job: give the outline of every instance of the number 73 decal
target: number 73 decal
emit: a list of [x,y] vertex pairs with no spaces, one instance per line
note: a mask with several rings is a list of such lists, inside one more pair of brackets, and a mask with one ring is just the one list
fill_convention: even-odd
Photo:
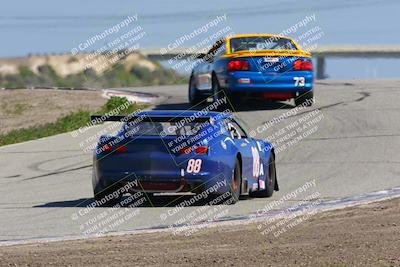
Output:
[[299,87],[304,87],[305,85],[305,77],[293,77],[294,82],[294,86]]

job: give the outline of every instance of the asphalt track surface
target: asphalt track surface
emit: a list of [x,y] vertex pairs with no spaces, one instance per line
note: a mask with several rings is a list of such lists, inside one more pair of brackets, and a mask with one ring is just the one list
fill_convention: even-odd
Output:
[[[300,111],[281,122],[257,134],[256,138],[265,138],[275,133],[308,114],[315,114],[306,121],[314,120],[304,130],[314,129],[302,138],[277,154],[276,167],[281,190],[268,199],[245,199],[236,204],[225,207],[223,217],[230,218],[250,214],[274,200],[279,199],[307,182],[315,179],[317,185],[310,192],[318,192],[322,201],[352,196],[400,186],[400,80],[382,80],[380,81],[330,81],[318,82],[315,87],[316,104]],[[80,236],[90,227],[88,221],[105,211],[111,211],[107,208],[96,208],[81,217],[80,213],[92,200],[92,187],[91,183],[92,159],[91,153],[83,152],[80,143],[102,129],[103,124],[75,137],[68,133],[33,141],[0,148],[0,240],[4,242],[20,240]],[[133,216],[119,224],[114,224],[113,231],[126,231],[149,228],[168,227],[198,207],[186,207],[175,214],[169,213],[176,203],[171,203],[172,196],[159,197],[153,204],[139,208]],[[235,114],[249,125],[253,129],[289,111],[294,105],[290,102],[280,102],[274,103],[250,101],[235,107]],[[161,98],[155,107],[157,109],[187,109],[187,86],[164,86],[160,87],[134,88],[138,91],[160,94]],[[283,206],[290,206],[300,201],[307,195],[303,194],[284,202]],[[165,221],[159,218],[162,214],[167,214]],[[125,212],[132,213],[134,208]],[[317,114],[321,120],[316,119]]]

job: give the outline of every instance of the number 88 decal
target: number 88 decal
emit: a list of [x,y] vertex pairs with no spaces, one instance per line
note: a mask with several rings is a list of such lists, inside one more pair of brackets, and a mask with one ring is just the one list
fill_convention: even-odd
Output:
[[190,159],[188,162],[187,169],[187,173],[199,173],[201,169],[202,160],[200,159]]

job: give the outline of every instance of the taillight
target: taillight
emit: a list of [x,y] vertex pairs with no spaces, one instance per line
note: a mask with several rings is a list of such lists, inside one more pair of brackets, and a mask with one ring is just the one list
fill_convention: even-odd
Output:
[[295,60],[293,64],[293,70],[305,70],[305,71],[309,70],[309,71],[313,69],[312,61],[310,60]]
[[208,146],[198,146],[200,147],[196,147],[195,152],[198,154],[207,154],[208,152]]
[[101,150],[104,152],[108,153],[112,151],[112,149],[111,145],[107,144],[106,144],[104,145],[103,145]]
[[227,65],[228,71],[245,71],[249,70],[249,65],[247,60],[232,60],[228,62],[228,67]]
[[197,154],[207,154],[209,149],[208,146],[198,146],[194,148],[190,147],[185,147],[180,149],[179,152],[181,154],[190,154],[191,152],[195,152]]
[[185,148],[181,148],[179,151],[180,154],[187,154],[191,153],[192,149],[191,147],[183,147]]
[[116,152],[120,153],[127,152],[127,147],[125,146],[119,146],[116,148]]
[[[102,146],[102,151],[106,153],[109,153],[113,151],[113,149],[111,145],[107,144],[106,144]],[[115,148],[115,152],[118,153],[128,152],[127,151],[127,147],[125,146],[119,146]]]

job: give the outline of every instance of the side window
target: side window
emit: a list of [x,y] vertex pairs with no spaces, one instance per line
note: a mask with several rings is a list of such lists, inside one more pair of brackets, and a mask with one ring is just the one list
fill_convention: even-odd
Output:
[[236,139],[247,138],[247,136],[245,132],[243,130],[235,121],[229,119],[227,120],[226,121],[227,129],[229,134],[230,134],[232,138]]
[[239,127],[246,137],[246,139],[249,135],[248,132],[249,132],[248,130],[249,128],[247,124],[239,118],[236,117],[234,120],[235,122]]

